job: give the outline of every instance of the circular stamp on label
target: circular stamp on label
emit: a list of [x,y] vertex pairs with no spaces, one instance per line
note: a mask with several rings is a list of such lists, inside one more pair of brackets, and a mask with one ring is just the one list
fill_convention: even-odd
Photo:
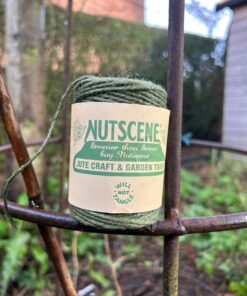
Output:
[[131,184],[127,182],[118,182],[114,187],[113,193],[113,197],[114,201],[121,205],[126,205],[130,203],[134,198],[133,189],[132,191]]

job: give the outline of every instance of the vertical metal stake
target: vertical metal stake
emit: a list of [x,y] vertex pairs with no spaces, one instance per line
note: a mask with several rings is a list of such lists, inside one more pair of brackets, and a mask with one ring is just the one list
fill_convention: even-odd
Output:
[[[182,115],[183,83],[183,58],[184,40],[183,36],[184,18],[184,0],[169,0],[169,17],[168,40],[168,79],[167,83],[168,99],[168,107],[171,111],[169,129],[169,133],[167,149],[166,171],[165,184],[165,218],[169,220],[177,220],[179,216],[178,207],[179,207],[180,191],[181,150],[181,137]],[[164,255],[163,270],[164,286],[163,295],[170,296],[174,296],[178,295],[178,280],[179,258],[179,240],[178,236],[172,236],[164,238]]]

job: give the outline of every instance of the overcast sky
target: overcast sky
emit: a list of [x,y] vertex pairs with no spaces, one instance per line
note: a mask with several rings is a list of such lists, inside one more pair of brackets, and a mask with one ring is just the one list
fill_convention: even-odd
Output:
[[[169,0],[145,0],[145,23],[150,26],[160,27],[167,28],[168,26],[168,6]],[[200,22],[194,17],[187,12],[185,12],[185,32],[206,36],[208,36],[208,31],[206,26]],[[213,37],[218,38],[226,38],[228,30],[229,24],[232,14],[230,9],[226,8],[222,12],[224,15],[213,32]],[[219,0],[200,0],[201,4],[214,11],[215,7]],[[186,3],[190,3],[191,0],[185,0]]]

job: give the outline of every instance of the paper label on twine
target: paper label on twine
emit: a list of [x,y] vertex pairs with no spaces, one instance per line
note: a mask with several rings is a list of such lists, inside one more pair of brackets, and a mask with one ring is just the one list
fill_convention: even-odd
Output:
[[71,127],[70,162],[69,193],[69,203],[82,209],[108,213],[136,213],[149,211],[159,208],[162,203],[163,180],[167,139],[168,125],[170,111],[166,109],[152,106],[133,104],[90,102],[72,104]]

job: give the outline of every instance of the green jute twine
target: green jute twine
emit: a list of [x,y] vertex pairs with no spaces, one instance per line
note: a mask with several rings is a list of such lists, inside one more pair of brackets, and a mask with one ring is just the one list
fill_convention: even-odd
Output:
[[[53,118],[45,140],[34,155],[25,164],[20,167],[7,179],[4,187],[2,196],[3,196],[5,208],[5,213],[8,219],[11,217],[8,209],[7,196],[8,189],[15,178],[19,174],[39,156],[47,145],[56,122],[65,102],[73,90],[74,92],[74,102],[107,102],[148,105],[165,108],[167,107],[167,95],[165,90],[160,86],[148,81],[136,79],[88,76],[81,76],[70,84],[61,98]],[[85,225],[96,228],[121,229],[134,229],[146,226],[147,227],[153,228],[158,218],[159,213],[159,209],[147,212],[127,214],[114,214],[91,211],[79,208],[70,204],[70,209],[72,216]]]

